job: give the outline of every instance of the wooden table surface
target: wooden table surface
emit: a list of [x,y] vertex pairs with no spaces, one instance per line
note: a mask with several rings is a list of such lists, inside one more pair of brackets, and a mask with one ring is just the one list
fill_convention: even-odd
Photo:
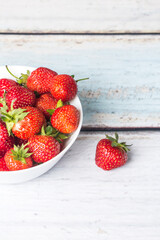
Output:
[[[160,147],[160,23],[160,5],[158,0],[103,0],[97,1],[84,0],[78,1],[30,0],[1,1],[0,12],[0,65],[23,65],[36,67],[43,66],[51,68],[59,73],[74,74],[76,79],[88,76],[91,80],[77,83],[79,90],[78,94],[82,102],[84,113],[84,119],[82,131],[77,140],[72,147],[58,164],[48,172],[35,180],[15,185],[0,185],[0,239],[5,240],[35,239],[44,240],[86,240],[90,239],[97,240],[160,240],[160,234]],[[119,132],[121,140],[133,145],[129,154],[129,159],[125,166],[108,172],[103,171],[95,165],[95,151],[97,142],[107,133],[113,135],[115,131]]]

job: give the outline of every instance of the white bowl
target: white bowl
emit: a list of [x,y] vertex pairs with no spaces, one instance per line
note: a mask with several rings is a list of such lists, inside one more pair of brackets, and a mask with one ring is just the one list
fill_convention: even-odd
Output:
[[[66,141],[64,149],[55,157],[48,161],[37,166],[32,167],[28,169],[21,170],[15,171],[9,171],[3,172],[2,170],[0,173],[0,183],[19,183],[27,181],[35,178],[41,175],[46,172],[54,166],[63,156],[69,149],[75,141],[78,136],[79,135],[82,124],[83,118],[83,112],[81,103],[77,95],[70,103],[76,107],[79,110],[80,114],[80,120],[79,125],[75,132],[72,133],[70,137]],[[12,73],[19,77],[21,73],[26,73],[27,70],[33,71],[35,68],[24,66],[8,66]],[[0,66],[0,78],[7,78],[15,80],[7,71],[5,67],[6,66]]]

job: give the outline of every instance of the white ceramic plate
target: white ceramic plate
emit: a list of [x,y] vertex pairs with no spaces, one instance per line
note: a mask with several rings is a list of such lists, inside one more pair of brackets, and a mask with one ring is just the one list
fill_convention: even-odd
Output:
[[[70,103],[76,107],[80,112],[80,120],[79,125],[76,131],[72,133],[72,134],[69,139],[66,140],[65,147],[57,156],[46,162],[37,166],[28,169],[16,171],[12,171],[0,172],[0,183],[18,183],[27,181],[35,178],[41,175],[46,172],[54,166],[63,156],[69,149],[75,141],[78,136],[79,135],[82,124],[83,118],[83,112],[81,103],[77,95]],[[32,72],[35,68],[24,66],[9,66],[9,68],[13,74],[14,74],[19,77],[21,73],[26,73],[27,69],[28,70]],[[0,78],[8,78],[16,80],[7,72],[5,66],[0,66]]]

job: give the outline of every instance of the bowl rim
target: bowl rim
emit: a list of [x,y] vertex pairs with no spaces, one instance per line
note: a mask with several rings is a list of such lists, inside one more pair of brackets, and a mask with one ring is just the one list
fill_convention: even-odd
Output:
[[[83,120],[83,111],[81,102],[78,96],[77,94],[73,100],[77,100],[79,105],[80,117],[80,119],[78,127],[72,134],[74,134],[74,137],[70,143],[57,155],[51,159],[45,162],[38,165],[36,165],[26,169],[11,171],[0,171],[0,175],[10,175],[21,174],[23,172],[25,173],[30,172],[43,168],[45,164],[45,166],[50,165],[50,162],[55,160],[58,156],[59,160],[62,158],[62,157],[68,150],[73,144],[77,138],[80,132],[82,126]],[[7,65],[8,67],[15,68],[13,67],[20,68],[26,68],[26,71],[28,67],[29,68],[33,71],[37,68],[28,66],[21,65]],[[6,67],[4,66],[0,66],[0,69]],[[14,80],[12,76],[9,78]],[[58,161],[55,163],[56,164]]]

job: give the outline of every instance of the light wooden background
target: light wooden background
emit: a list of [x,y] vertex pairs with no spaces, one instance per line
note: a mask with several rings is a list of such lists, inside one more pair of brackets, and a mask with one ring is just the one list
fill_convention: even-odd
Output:
[[[72,148],[53,169],[41,177],[30,182],[18,185],[0,185],[0,239],[7,240],[13,239],[66,240],[86,240],[90,239],[97,240],[160,240],[160,189],[159,184],[160,180],[159,145],[160,134],[158,130],[160,126],[160,2],[156,0],[84,0],[78,1],[66,0],[17,0],[13,1],[9,0],[4,1],[0,0],[0,65],[11,65],[46,66],[60,73],[74,74],[77,79],[83,77],[90,77],[89,81],[80,82],[78,94],[82,101],[84,112],[83,130],[88,130],[82,133]],[[108,172],[104,172],[95,166],[94,159],[96,144],[104,135],[105,131],[95,133],[95,130],[109,130],[124,130],[120,132],[121,139],[133,144],[128,163],[124,167]],[[145,131],[148,129],[156,129],[156,131]],[[137,128],[140,131],[132,131]]]
[[160,53],[160,39],[159,35],[160,29],[160,6],[159,1],[155,0],[106,0],[92,1],[88,0],[78,1],[68,0],[70,1],[40,0],[31,1],[26,0],[6,1],[0,1],[0,46],[1,52],[0,65],[7,64],[37,66],[44,65],[52,68],[61,73],[75,74],[77,78],[82,77],[91,77],[88,82],[79,83],[79,95],[82,101],[85,114],[84,127],[112,128],[139,127],[159,127],[160,123],[159,110],[160,101],[159,94],[160,63],[159,59]]

